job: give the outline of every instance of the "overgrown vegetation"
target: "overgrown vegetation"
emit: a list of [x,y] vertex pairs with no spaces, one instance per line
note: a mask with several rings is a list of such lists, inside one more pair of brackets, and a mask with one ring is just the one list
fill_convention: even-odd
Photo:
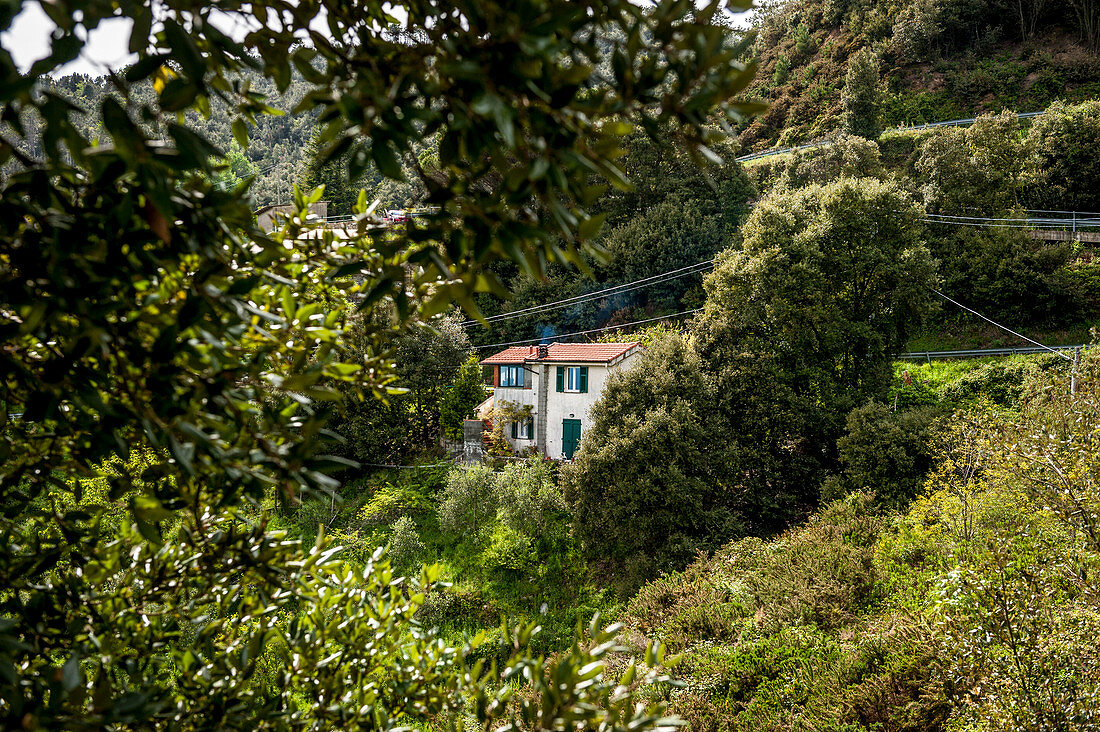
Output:
[[[870,0],[787,0],[770,4],[757,15],[749,56],[759,61],[760,71],[752,89],[769,103],[769,111],[746,126],[740,138],[748,150],[821,138],[850,127],[854,100],[863,99],[858,119],[871,120],[878,116],[885,127],[938,122],[1007,110],[1025,112],[1042,110],[1056,101],[1077,102],[1100,95],[1100,49],[1097,44],[1100,10],[1093,0],[1050,2],[1043,0],[903,0],[887,3]],[[872,88],[869,60],[881,61],[882,88]],[[850,77],[850,69],[866,69]]]
[[[86,7],[62,1],[48,8],[61,27],[51,55],[22,77],[1,51],[0,211],[13,227],[0,237],[0,719],[4,728],[673,729],[669,708],[697,730],[1098,730],[1100,577],[1100,357],[1089,352],[1078,369],[1059,356],[919,364],[894,360],[910,345],[988,338],[939,301],[945,293],[1030,333],[1081,342],[1100,309],[1100,274],[1083,244],[1038,241],[1019,225],[1029,208],[1099,208],[1100,105],[1097,55],[1100,3],[987,0],[793,0],[764,8],[747,39],[691,3],[468,3],[445,9],[405,2],[401,27],[387,6],[311,2],[218,5],[254,28],[240,41],[219,34],[205,5]],[[497,401],[484,464],[455,464],[446,452],[486,393],[475,349],[683,311],[698,316],[592,337],[644,343],[635,367],[614,374],[584,422],[583,443],[571,465],[515,453],[503,429],[536,409]],[[103,13],[132,14],[135,66],[103,80],[35,81],[70,58]],[[251,208],[273,191],[241,184],[270,158],[272,170],[326,189],[293,193],[294,215],[270,233],[258,229]],[[1055,101],[1036,122],[988,113],[966,128],[880,135],[888,125]],[[826,144],[741,168],[731,128],[749,148],[831,135]],[[323,195],[361,223],[347,233],[305,231],[305,211]],[[768,113],[736,99],[752,75],[737,59],[761,58],[755,89],[774,101]],[[412,203],[430,213],[384,228],[380,208]],[[334,36],[300,42],[322,10]],[[664,646],[681,655],[676,684],[664,675]],[[259,91],[295,110],[279,123]],[[277,9],[282,29],[254,17]]]
[[[1034,371],[1024,379],[1022,393],[1003,407],[980,401],[955,414],[938,433],[932,469],[918,499],[895,514],[878,512],[872,494],[852,493],[776,540],[742,539],[642,589],[626,608],[625,623],[635,643],[658,637],[685,656],[679,670],[686,686],[672,694],[673,708],[690,721],[692,730],[760,730],[802,728],[819,730],[1094,729],[1099,722],[1094,701],[1100,678],[1093,642],[1100,618],[1095,583],[1098,548],[1093,527],[1100,518],[1095,479],[1098,454],[1093,443],[1100,412],[1100,373],[1095,355],[1086,360],[1075,396],[1071,395],[1066,370]],[[888,476],[873,481],[889,486]]]
[[[631,130],[666,127],[697,162],[719,135],[704,122],[711,113],[731,124],[754,108],[733,99],[749,79],[725,30],[682,3],[664,2],[645,9],[627,2],[434,5],[332,2],[100,4],[60,1],[43,6],[57,27],[48,56],[20,75],[5,40],[0,52],[0,215],[0,568],[0,727],[7,729],[387,729],[467,724],[480,729],[667,729],[662,703],[644,691],[661,679],[662,652],[656,646],[614,676],[604,669],[614,638],[595,618],[575,643],[546,660],[531,649],[533,625],[502,632],[493,664],[480,664],[486,638],[450,638],[416,617],[437,587],[437,569],[399,583],[383,555],[365,544],[342,549],[320,530],[310,546],[275,528],[286,516],[335,514],[343,459],[331,454],[330,405],[359,398],[377,407],[398,379],[414,403],[406,412],[418,441],[434,438],[444,411],[442,388],[468,366],[461,334],[436,318],[457,305],[475,315],[474,294],[502,291],[492,264],[504,259],[538,277],[553,262],[584,266],[602,221],[589,210],[604,182],[622,183],[619,139]],[[321,123],[315,134],[326,160],[346,155],[348,181],[372,166],[386,179],[406,179],[405,161],[425,138],[438,141],[431,171],[411,166],[438,213],[398,229],[383,229],[363,193],[354,208],[364,225],[348,235],[305,230],[307,211],[324,193],[294,191],[292,215],[272,232],[258,228],[246,189],[216,184],[227,154],[199,130],[195,117],[218,113],[243,149],[258,121],[275,112],[243,75],[247,71],[286,93],[298,72],[304,85],[296,110]],[[81,110],[37,83],[80,53],[90,31],[111,17],[127,19],[134,65],[105,79],[93,134]],[[410,513],[423,506],[415,491],[372,491],[363,521],[386,525],[396,564],[412,568],[424,542]],[[527,552],[545,548],[516,531],[515,513],[554,506],[538,478],[501,495],[500,541],[489,545],[503,571],[527,571]],[[617,60],[607,77],[595,73],[605,53]],[[18,3],[0,11],[0,29],[9,28]],[[235,39],[217,29],[225,21],[245,30]],[[310,27],[324,17],[328,36]]]

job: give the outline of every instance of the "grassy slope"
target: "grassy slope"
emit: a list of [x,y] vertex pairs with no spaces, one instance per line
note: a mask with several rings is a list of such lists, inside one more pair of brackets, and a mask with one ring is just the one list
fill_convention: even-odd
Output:
[[[449,469],[432,467],[409,470],[376,471],[345,482],[336,501],[310,500],[286,516],[272,510],[267,514],[274,528],[281,528],[307,544],[315,541],[320,525],[344,547],[347,560],[364,563],[379,546],[391,545],[391,557],[400,573],[416,572],[422,563],[437,563],[443,572],[439,580],[450,586],[429,596],[418,617],[427,625],[438,627],[453,641],[484,631],[490,640],[480,648],[483,653],[505,658],[511,649],[498,646],[494,641],[500,639],[502,620],[513,626],[537,622],[541,627],[532,644],[541,652],[558,652],[572,644],[577,623],[587,624],[598,611],[603,617],[615,617],[623,607],[613,591],[600,587],[576,548],[554,559],[558,569],[535,576],[531,573],[491,567],[485,557],[485,547],[442,532],[437,514]],[[404,515],[413,520],[422,547],[416,553],[394,545],[391,526]]]

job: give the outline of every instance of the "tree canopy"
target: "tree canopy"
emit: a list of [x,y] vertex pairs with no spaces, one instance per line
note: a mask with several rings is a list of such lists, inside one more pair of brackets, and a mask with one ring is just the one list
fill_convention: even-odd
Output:
[[576,501],[578,527],[591,551],[619,559],[633,582],[656,571],[681,566],[699,550],[709,550],[743,532],[776,530],[816,501],[820,484],[837,466],[836,442],[843,432],[847,414],[870,398],[886,396],[892,360],[931,309],[937,270],[923,239],[920,208],[897,185],[873,179],[844,179],[793,191],[781,189],[761,200],[742,226],[743,241],[720,254],[714,271],[705,278],[706,302],[688,337],[671,336],[657,343],[630,372],[610,379],[575,462],[567,473],[570,496]]

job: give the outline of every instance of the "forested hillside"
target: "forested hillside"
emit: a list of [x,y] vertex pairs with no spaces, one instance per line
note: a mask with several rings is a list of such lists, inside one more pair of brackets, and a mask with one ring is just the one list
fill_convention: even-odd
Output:
[[[470,329],[471,342],[480,346],[609,327],[697,309],[702,303],[701,277],[712,257],[737,240],[737,228],[750,203],[778,183],[787,187],[827,180],[845,164],[849,174],[892,175],[915,190],[927,210],[950,215],[965,210],[996,218],[1013,208],[1097,210],[1100,206],[1087,156],[1065,150],[1067,132],[1085,146],[1093,130],[1045,123],[1022,144],[1000,153],[1025,160],[999,190],[998,199],[966,197],[934,200],[934,190],[977,172],[944,169],[966,142],[965,132],[884,137],[875,152],[842,142],[832,153],[821,151],[754,164],[748,178],[729,160],[739,149],[733,144],[715,150],[728,161],[722,168],[700,175],[687,155],[643,134],[626,141],[627,156],[618,162],[636,187],[631,194],[612,189],[593,208],[607,216],[598,242],[605,253],[590,260],[590,273],[579,275],[569,267],[552,267],[541,282],[504,264],[497,273],[511,297],[480,296],[479,303],[493,327]],[[1100,64],[1095,31],[1100,11],[1090,0],[1057,3],[1040,0],[917,0],[877,4],[852,0],[771,2],[756,13],[745,53],[760,65],[749,91],[767,101],[768,108],[740,131],[741,151],[853,133],[873,139],[886,127],[976,116],[984,112],[1040,112],[1057,100],[1072,102],[1100,96]],[[296,73],[282,95],[263,76],[246,72],[242,78],[285,114],[262,116],[248,126],[250,146],[241,149],[217,100],[206,117],[192,110],[188,120],[227,153],[226,168],[216,176],[226,186],[254,174],[250,196],[255,206],[288,200],[293,186],[325,185],[332,216],[349,215],[362,187],[385,208],[418,205],[428,196],[413,167],[430,172],[437,163],[437,139],[417,141],[415,153],[398,161],[406,181],[387,179],[370,163],[353,181],[347,177],[348,153],[325,161],[312,115],[292,114],[306,86]],[[1077,327],[1089,318],[1097,296],[1090,275],[1081,274],[1056,247],[1025,255],[1022,234],[1007,232],[991,241],[992,232],[958,232],[933,251],[939,260],[954,261],[975,246],[990,253],[963,258],[968,272],[944,271],[950,292],[960,279],[977,283],[977,306],[1011,297],[981,269],[993,258],[1018,260],[1018,304],[1004,303],[997,311],[1045,328]],[[94,112],[111,85],[104,79],[69,77],[45,83],[89,112],[79,123],[94,136],[101,127]],[[135,99],[151,97],[152,86],[134,86]],[[952,236],[943,227],[930,233],[938,240]],[[985,341],[993,334],[957,336]],[[561,301],[563,306],[546,309],[535,306]],[[589,297],[609,289],[607,297]]]
[[[315,113],[291,114],[306,91],[299,76],[280,94],[272,81],[261,74],[243,73],[241,80],[281,114],[257,116],[255,123],[247,125],[249,144],[244,148],[237,142],[231,126],[232,118],[223,102],[213,99],[207,112],[191,111],[186,113],[189,122],[226,154],[226,168],[214,177],[225,186],[233,185],[250,176],[256,176],[256,181],[250,190],[253,203],[257,207],[275,202],[290,203],[294,184],[303,180],[308,151],[315,132]],[[105,96],[114,88],[108,78],[71,75],[56,79],[48,78],[40,83],[43,89],[57,93],[87,112],[75,117],[76,126],[91,139],[103,139],[105,133],[98,111]],[[42,143],[37,124],[32,124],[26,146],[35,157],[42,154]],[[130,92],[136,102],[146,102],[155,97],[152,84],[136,84]]]
[[909,0],[802,0],[770,3],[757,16],[751,55],[761,66],[751,89],[769,103],[769,110],[746,126],[740,139],[747,150],[816,139],[846,128],[845,111],[854,69],[869,63],[877,67],[885,86],[880,123],[888,127],[971,117],[983,112],[1043,110],[1055,100],[1078,101],[1100,95],[1100,6],[1092,0]]

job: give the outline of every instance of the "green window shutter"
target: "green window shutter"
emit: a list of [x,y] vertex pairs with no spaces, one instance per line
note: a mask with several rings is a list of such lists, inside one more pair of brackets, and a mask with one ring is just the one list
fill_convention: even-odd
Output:
[[512,439],[517,439],[518,435],[518,427],[517,423],[513,421],[511,425],[511,435]]
[[583,393],[587,393],[588,389],[588,366],[580,367],[579,380],[579,392]]
[[556,392],[564,392],[564,384],[565,370],[563,366],[558,366],[556,369],[556,381],[557,379],[556,388]]
[[528,421],[528,438],[533,439],[535,434],[534,419],[532,416]]

